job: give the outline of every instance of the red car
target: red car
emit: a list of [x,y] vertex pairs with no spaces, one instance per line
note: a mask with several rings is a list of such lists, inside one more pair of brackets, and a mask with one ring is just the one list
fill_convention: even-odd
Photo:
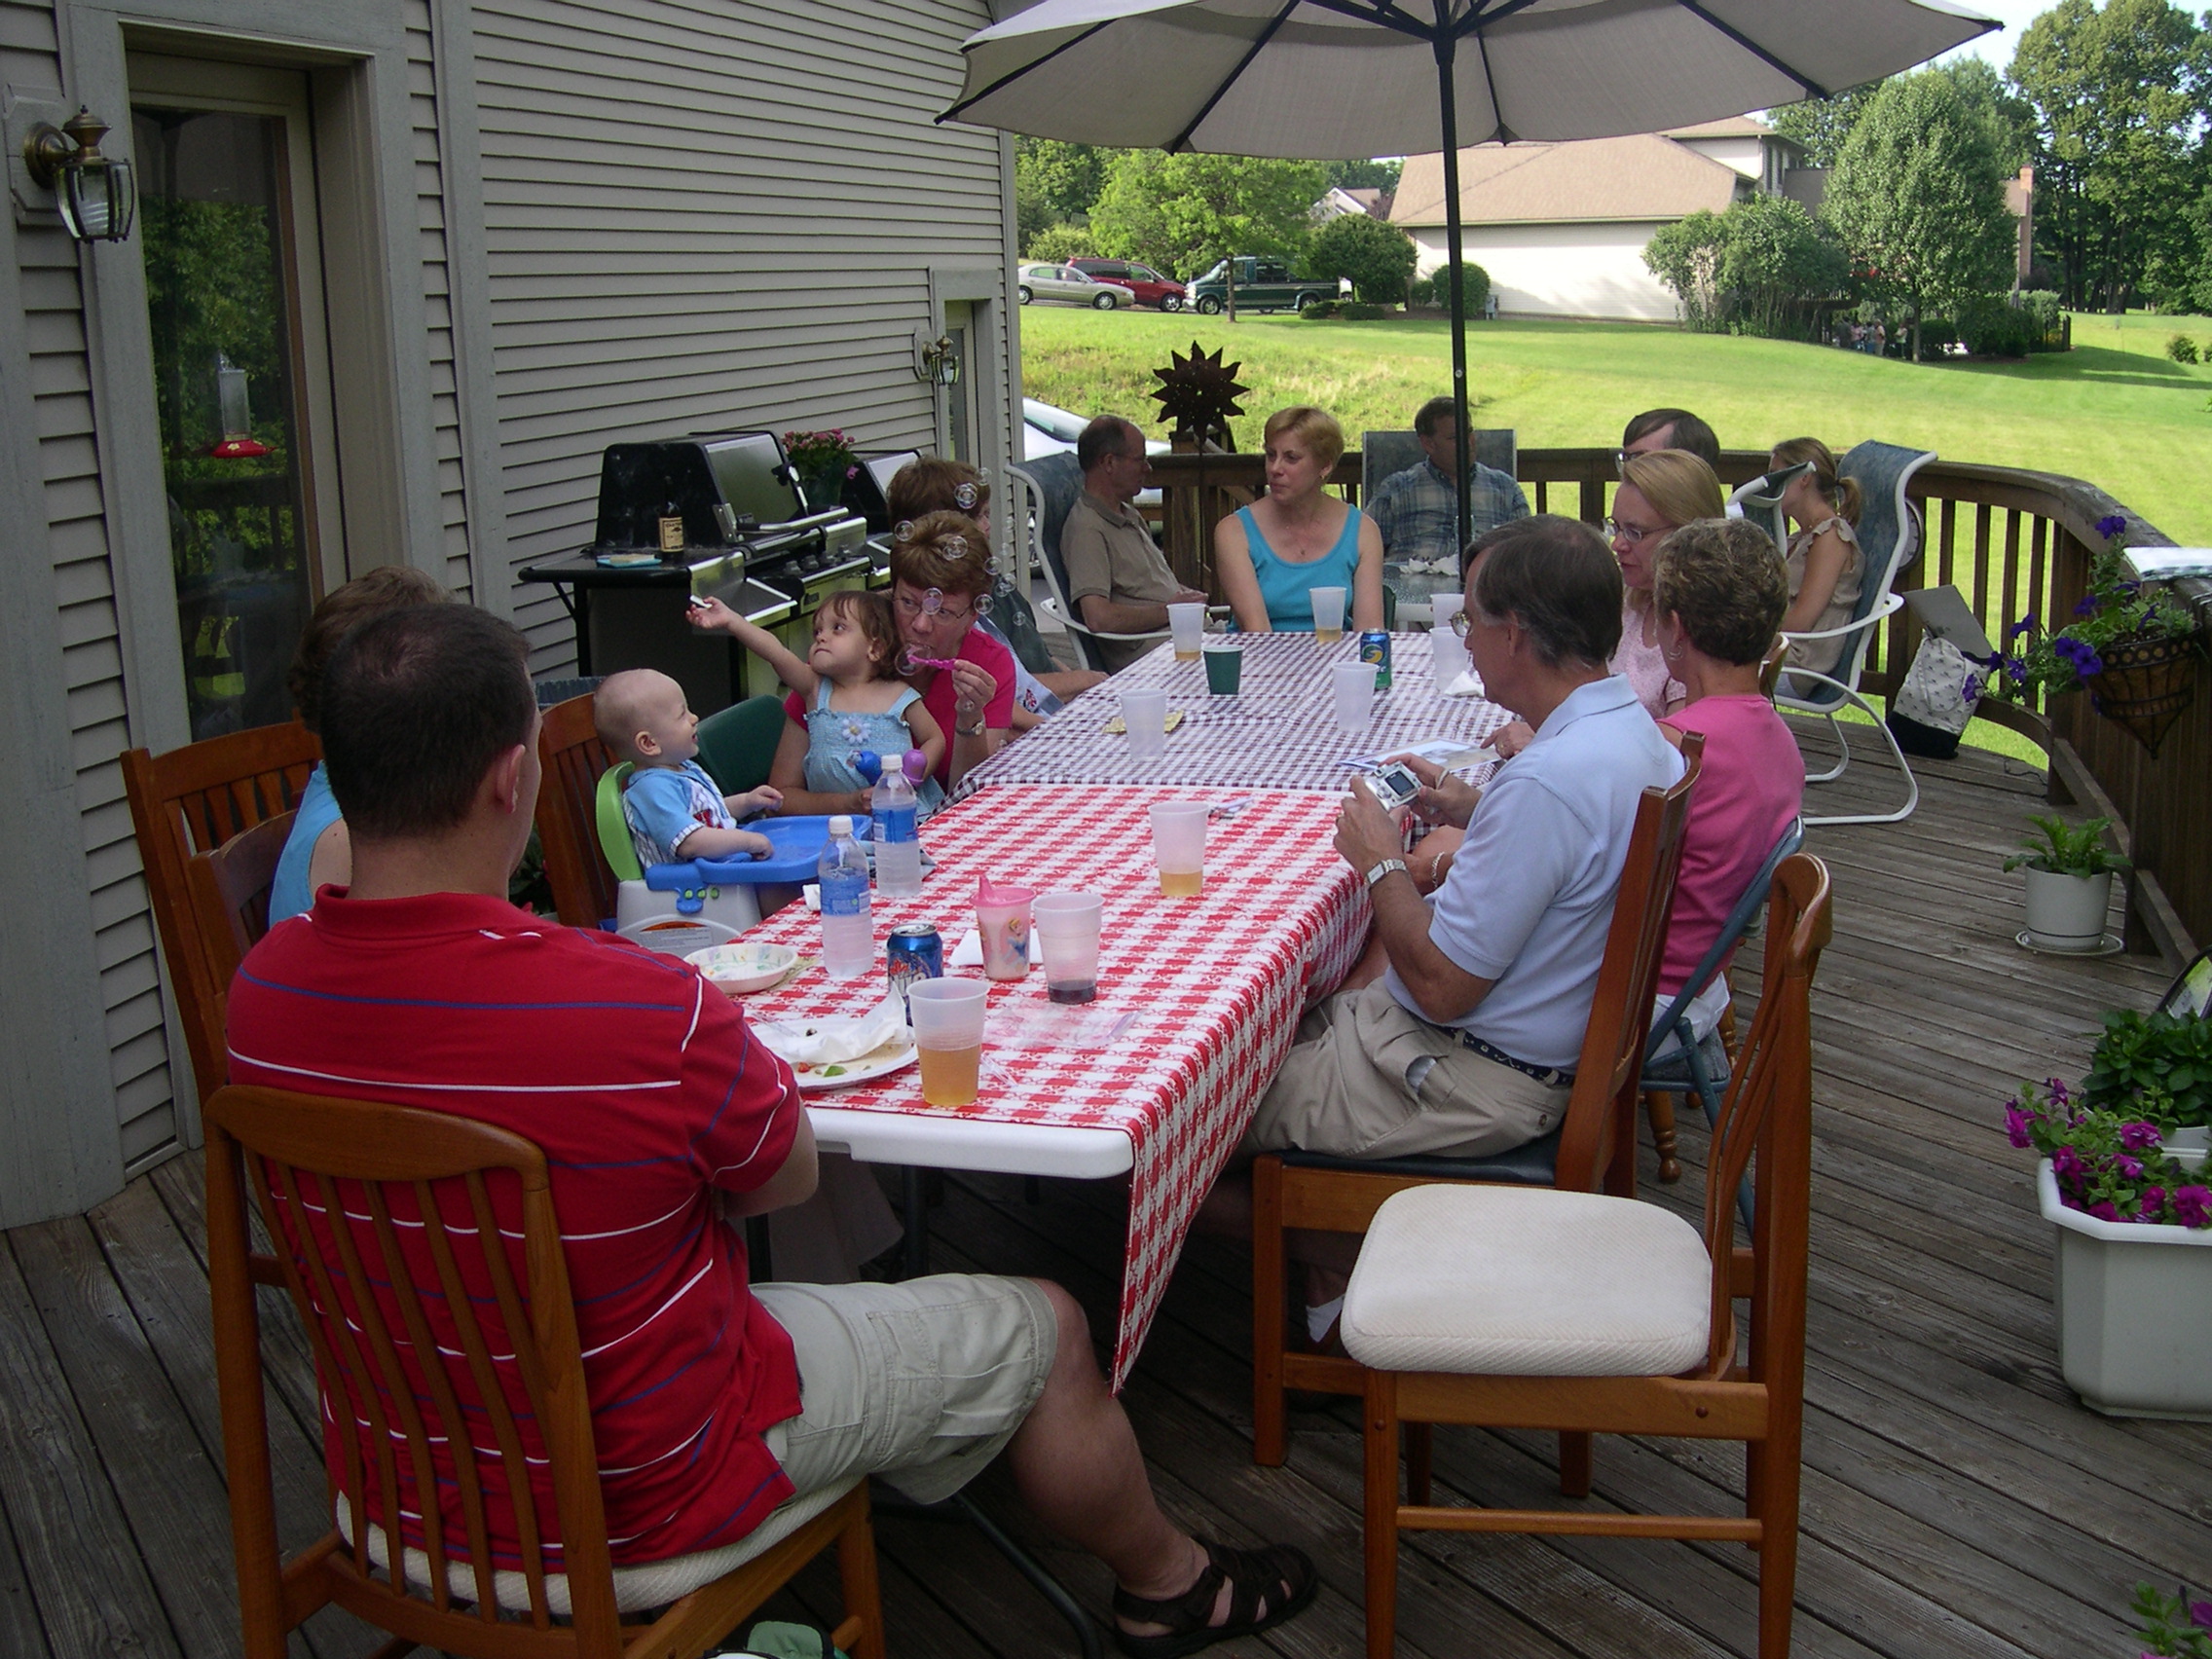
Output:
[[1125,286],[1134,292],[1140,305],[1155,306],[1166,313],[1180,312],[1185,306],[1185,286],[1141,263],[1100,258],[1078,258],[1068,262],[1075,268],[1097,279]]

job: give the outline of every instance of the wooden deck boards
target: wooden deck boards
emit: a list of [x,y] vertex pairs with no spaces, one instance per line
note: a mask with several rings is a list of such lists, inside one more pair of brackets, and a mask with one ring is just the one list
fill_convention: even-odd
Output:
[[[2106,1006],[2148,1006],[2166,975],[2144,959],[2060,960],[2019,951],[2016,891],[1996,866],[2040,800],[2037,782],[1975,756],[1921,769],[1923,803],[1908,824],[1813,831],[1837,886],[1837,935],[1817,992],[1816,1173],[1797,1652],[1825,1659],[2063,1659],[2128,1651],[2124,1611],[2133,1582],[2212,1579],[2212,1426],[2107,1419],[2081,1408],[2057,1375],[2047,1228],[2035,1214],[2030,1165],[2000,1135],[1997,1105],[2021,1075],[2079,1074]],[[236,1621],[203,1276],[201,1170],[196,1157],[172,1161],[89,1216],[9,1234],[0,1271],[0,1653],[24,1659],[192,1658],[236,1651]],[[1238,1539],[1288,1537],[1321,1563],[1325,1589],[1310,1612],[1270,1639],[1222,1650],[1321,1659],[1360,1649],[1359,1441],[1350,1405],[1296,1416],[1290,1464],[1265,1471],[1250,1463],[1245,1253],[1205,1239],[1189,1249],[1126,1396],[1164,1502],[1192,1525]],[[1752,1651],[1753,1560],[1737,1546],[1430,1534],[1406,1542],[1400,1652],[1430,1657],[1725,1659]],[[903,1659],[1071,1653],[1068,1633],[1009,1567],[968,1531],[940,1521],[886,1516],[877,1524],[893,1646]],[[1016,1180],[954,1176],[932,1222],[939,1267],[1044,1273],[1068,1284],[1103,1330],[1113,1306],[1124,1214],[1108,1188],[1052,1182],[1032,1205]],[[1594,1505],[1726,1508],[1740,1492],[1741,1459],[1732,1447],[1602,1441]],[[318,1525],[323,1488],[305,1347],[287,1310],[272,1301],[271,1410],[281,1523],[301,1539]],[[1445,1491],[1491,1503],[1555,1502],[1550,1443],[1542,1436],[1439,1431],[1436,1475]],[[1096,1608],[1106,1602],[1102,1569],[1035,1534],[995,1469],[977,1495]],[[373,1644],[361,1626],[327,1612],[293,1644],[300,1659],[349,1659]],[[1699,1198],[1705,1136],[1684,1123],[1685,1180],[1645,1194],[1684,1209]],[[1883,800],[1895,774],[1872,764],[1817,799]],[[789,1610],[834,1605],[833,1575],[818,1564],[785,1600]]]

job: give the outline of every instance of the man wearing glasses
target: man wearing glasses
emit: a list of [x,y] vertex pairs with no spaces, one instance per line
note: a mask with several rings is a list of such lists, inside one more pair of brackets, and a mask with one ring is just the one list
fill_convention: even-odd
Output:
[[1684,409],[1661,408],[1646,411],[1631,419],[1624,429],[1621,449],[1616,454],[1616,466],[1633,455],[1667,449],[1682,450],[1698,457],[1717,472],[1719,465],[1719,450],[1715,434],[1707,423]]
[[[1067,516],[1059,537],[1071,602],[1086,626],[1101,633],[1143,634],[1167,628],[1169,603],[1205,603],[1204,593],[1184,587],[1174,576],[1143,518],[1131,505],[1147,482],[1150,465],[1141,432],[1130,421],[1102,415],[1089,423],[1079,436],[1076,454],[1084,476],[1084,490]],[[1118,671],[1148,652],[1158,641],[1100,641],[1097,645],[1108,671]]]
[[[1415,417],[1414,429],[1425,459],[1418,465],[1383,478],[1362,509],[1376,522],[1383,541],[1385,581],[1404,591],[1407,577],[1425,577],[1424,589],[1444,585],[1461,573],[1456,497],[1452,474],[1456,443],[1456,408],[1452,396],[1439,396],[1424,403]],[[1468,479],[1471,535],[1477,537],[1502,524],[1530,516],[1526,495],[1511,475],[1470,459]]]

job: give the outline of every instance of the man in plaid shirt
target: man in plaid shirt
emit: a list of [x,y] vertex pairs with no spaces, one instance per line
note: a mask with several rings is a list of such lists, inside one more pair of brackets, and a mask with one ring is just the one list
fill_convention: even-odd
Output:
[[[1457,584],[1460,574],[1456,494],[1451,477],[1456,443],[1456,414],[1454,398],[1444,395],[1427,401],[1415,417],[1415,431],[1426,458],[1420,464],[1384,478],[1362,508],[1380,529],[1385,552],[1384,580],[1405,595],[1410,583],[1422,589]],[[1512,476],[1469,459],[1470,539],[1504,523],[1529,516],[1530,508],[1521,488]]]

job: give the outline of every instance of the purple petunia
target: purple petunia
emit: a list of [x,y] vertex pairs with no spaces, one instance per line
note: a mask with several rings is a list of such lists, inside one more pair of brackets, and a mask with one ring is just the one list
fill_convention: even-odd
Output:
[[2108,539],[2118,535],[2126,528],[2127,520],[2121,515],[2115,514],[2100,518],[2094,527],[2098,535]]
[[2170,1203],[2175,1223],[2188,1228],[2202,1228],[2212,1224],[2212,1190],[2202,1185],[2177,1187],[2171,1195]]
[[2206,1630],[2212,1630],[2212,1601],[2192,1603],[2189,1607],[2189,1615],[2193,1623]]
[[2120,1223],[2124,1219],[2111,1200],[2101,1200],[2087,1207],[2086,1213],[2098,1219],[2114,1223]]
[[2138,1213],[2138,1220],[2150,1221],[2157,1217],[2165,1204],[2167,1194],[2162,1187],[2153,1185],[2145,1188],[2140,1199]]
[[2074,1180],[2081,1176],[2083,1167],[2079,1153],[2071,1145],[2062,1145],[2055,1150],[2051,1160],[2054,1175],[2063,1180]]
[[2037,617],[2032,613],[2009,625],[2006,631],[2005,639],[2009,642],[2034,630],[2037,624]]
[[2109,1167],[2130,1181],[2139,1180],[2145,1171],[2141,1161],[2124,1153],[2115,1155],[2110,1161]]
[[2120,1132],[2121,1147],[2130,1152],[2139,1152],[2161,1146],[2161,1136],[2157,1124],[2145,1122],[2131,1122],[2121,1125]]
[[2065,1107],[2071,1098],[2069,1089],[2062,1079],[2050,1078],[2046,1081],[2046,1091],[2050,1104],[2055,1107]]
[[2091,594],[2080,601],[2074,608],[2072,614],[2077,617],[2083,617],[2091,614],[2099,608],[2100,601],[2097,595]]
[[2035,1120],[2014,1101],[2007,1103],[2006,1112],[2006,1123],[2008,1135],[2011,1145],[2019,1149],[2027,1149],[2032,1143],[2030,1128]]

